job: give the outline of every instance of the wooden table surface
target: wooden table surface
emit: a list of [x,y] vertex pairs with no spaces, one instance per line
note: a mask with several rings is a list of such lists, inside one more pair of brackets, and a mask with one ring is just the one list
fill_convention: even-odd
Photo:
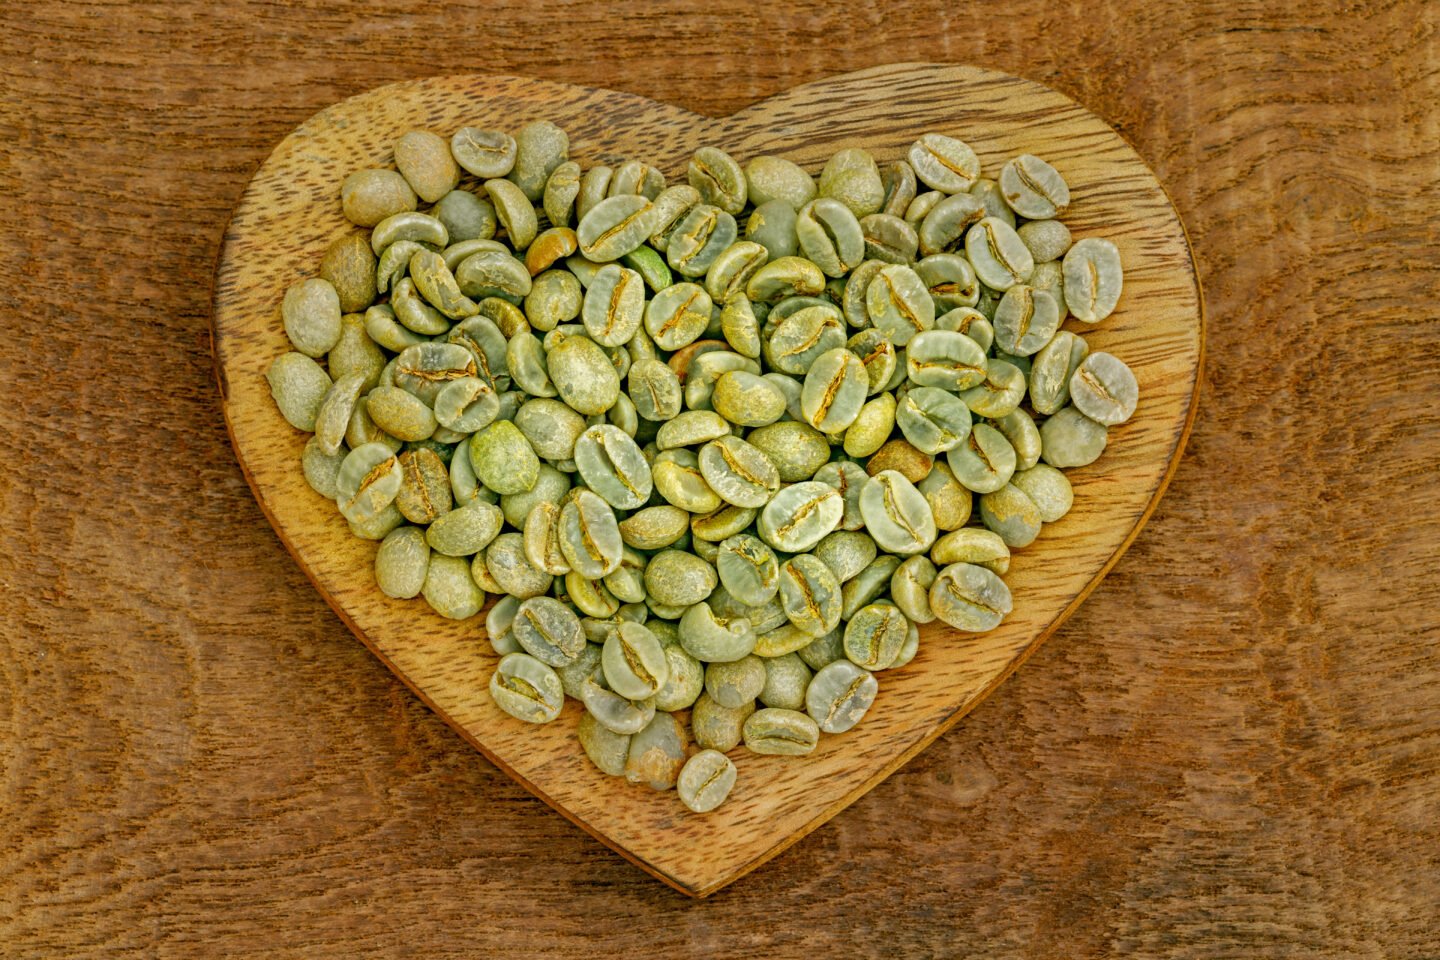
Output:
[[[1440,954],[1440,243],[1440,6],[1149,0],[827,4],[649,3],[336,4],[167,2],[7,4],[0,12],[0,255],[8,279],[0,366],[0,956],[535,957],[1434,957]],[[986,704],[871,794],[780,858],[708,901],[694,902],[650,879],[550,811],[470,749],[367,653],[316,595],[269,529],[241,477],[220,419],[207,334],[214,257],[229,209],[274,142],[315,110],[381,82],[460,71],[513,72],[622,89],[717,114],[826,74],[907,58],[982,63],[1054,85],[1114,124],[1152,165],[1188,224],[1208,301],[1208,351],[1199,421],[1169,493],[1133,548],[1077,615]]]

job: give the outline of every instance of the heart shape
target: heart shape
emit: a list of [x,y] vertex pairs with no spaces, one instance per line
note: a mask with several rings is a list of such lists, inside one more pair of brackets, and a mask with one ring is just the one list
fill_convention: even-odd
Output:
[[[1073,612],[1129,545],[1154,508],[1178,460],[1194,415],[1203,340],[1202,300],[1184,230],[1161,186],[1141,159],[1110,127],[1072,100],[1034,82],[974,67],[902,63],[799,86],[724,118],[710,118],[634,95],[521,78],[464,75],[394,84],[348,99],[315,115],[286,138],[259,169],[238,205],[224,238],[216,275],[213,344],[225,416],[242,469],[281,540],[340,617],[385,664],[484,755],[569,819],[663,881],[691,895],[707,895],[775,855],[857,799],[973,708]],[[922,628],[921,652],[908,667],[887,672],[865,722],[846,734],[823,737],[814,754],[798,759],[734,752],[741,775],[728,802],[710,815],[692,815],[673,799],[601,774],[584,756],[573,735],[581,708],[571,700],[559,722],[537,727],[515,721],[492,704],[486,687],[496,659],[483,635],[482,617],[459,623],[441,618],[422,602],[391,600],[373,586],[374,543],[353,539],[340,515],[307,486],[298,467],[305,436],[288,426],[275,409],[262,372],[288,346],[275,307],[288,284],[314,274],[326,245],[351,227],[339,214],[338,183],[352,170],[389,163],[395,138],[415,126],[448,133],[465,124],[511,129],[543,117],[566,129],[581,165],[635,158],[657,165],[676,183],[695,147],[713,143],[743,160],[763,153],[784,155],[814,172],[842,146],[865,146],[882,161],[899,157],[919,134],[933,130],[961,137],[976,149],[989,176],[1012,155],[1027,151],[1049,159],[1071,184],[1075,199],[1064,220],[1077,237],[1104,236],[1118,243],[1125,263],[1125,292],[1116,314],[1084,332],[1091,345],[1126,359],[1138,376],[1142,400],[1133,420],[1111,431],[1110,445],[1098,463],[1071,472],[1076,506],[1014,558],[1008,575],[1016,610],[998,629],[983,635],[961,634],[938,622]]]

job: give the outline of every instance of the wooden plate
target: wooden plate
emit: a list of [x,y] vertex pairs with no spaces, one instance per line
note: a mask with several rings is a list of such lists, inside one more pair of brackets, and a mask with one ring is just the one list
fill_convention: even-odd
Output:
[[[792,89],[725,118],[712,118],[630,94],[512,77],[458,76],[395,84],[348,99],[311,117],[280,144],[251,181],[225,234],[217,269],[213,342],[225,416],[241,466],[280,539],[341,618],[384,663],[483,754],[568,818],[664,882],[692,895],[707,895],[779,853],[882,780],[982,700],[1081,603],[1131,542],[1155,506],[1183,448],[1194,413],[1203,342],[1202,299],[1184,230],[1163,189],[1138,155],[1105,123],[1066,97],[1037,83],[974,67],[904,64],[849,74]],[[808,758],[762,757],[734,750],[740,778],[728,803],[710,815],[690,815],[676,799],[602,775],[585,759],[573,736],[580,709],[572,701],[560,721],[538,728],[510,719],[491,703],[486,686],[496,660],[483,636],[482,616],[459,624],[439,617],[422,601],[389,600],[372,583],[373,543],[353,539],[335,508],[307,487],[298,465],[305,436],[285,424],[269,395],[262,371],[288,346],[277,313],[286,286],[316,273],[323,249],[347,229],[338,204],[339,182],[355,169],[391,164],[391,143],[413,126],[449,133],[465,124],[512,129],[543,117],[569,131],[572,156],[586,166],[636,157],[657,165],[677,183],[694,148],[714,143],[742,160],[773,152],[815,171],[839,147],[865,146],[883,161],[901,157],[915,137],[930,130],[958,135],[977,149],[989,177],[1012,155],[1027,151],[1049,159],[1069,181],[1075,201],[1064,219],[1076,237],[1105,236],[1119,244],[1127,274],[1119,311],[1093,329],[1070,321],[1095,348],[1119,355],[1135,370],[1143,397],[1134,419],[1110,432],[1109,448],[1095,465],[1071,472],[1076,506],[1015,557],[1008,577],[1016,610],[1000,628],[979,637],[928,625],[917,658],[904,669],[882,673],[879,697],[861,725],[845,735],[827,736]]]

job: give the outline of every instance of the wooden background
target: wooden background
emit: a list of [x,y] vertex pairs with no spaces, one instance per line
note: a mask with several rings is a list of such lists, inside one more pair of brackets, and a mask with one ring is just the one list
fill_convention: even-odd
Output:
[[[0,369],[0,957],[447,956],[1384,957],[1440,957],[1440,369],[1440,5],[1161,0],[799,4],[673,3],[330,4],[164,2],[7,4],[0,11],[0,256],[7,277]],[[344,629],[282,550],[243,483],[220,418],[206,335],[214,256],[229,209],[272,144],[316,109],[383,81],[486,69],[610,86],[718,114],[829,73],[908,58],[980,62],[1051,84],[1112,122],[1152,164],[1190,228],[1210,315],[1202,406],[1187,456],[1150,526],[1082,610],[988,702],[891,779],[783,856],[709,901],[695,902],[643,875],[511,783],[425,709]]]

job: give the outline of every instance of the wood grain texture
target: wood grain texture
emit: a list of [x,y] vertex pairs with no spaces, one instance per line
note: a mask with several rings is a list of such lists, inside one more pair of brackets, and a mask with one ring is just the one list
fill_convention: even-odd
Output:
[[[1440,204],[1440,64],[1434,4],[1016,0],[1004,9],[949,3],[744,6],[730,3],[412,5],[176,1],[168,4],[57,3],[0,7],[0,256],[11,269],[6,334],[0,341],[0,530],[0,955],[20,957],[709,956],[1238,957],[1432,958],[1440,953],[1440,650],[1439,322],[1435,211]],[[318,596],[269,528],[233,460],[213,385],[207,333],[214,261],[227,216],[272,144],[321,107],[388,81],[483,70],[598,84],[721,115],[805,81],[905,57],[983,64],[1044,82],[1085,104],[1137,145],[1189,225],[1211,320],[1199,418],[1171,488],[1140,538],[1084,606],[995,695],[875,790],[745,881],[699,902],[662,887],[561,819],[462,742],[361,646]]]
[[[979,68],[916,64],[881,67],[805,85],[718,120],[629,95],[521,78],[462,76],[387,86],[327,108],[287,137],[256,174],[225,233],[216,274],[214,346],[227,424],[247,477],[281,538],[335,610],[400,677],[491,759],[575,822],[656,876],[689,894],[708,895],[776,854],[844,808],[973,708],[1089,594],[1153,510],[1180,454],[1194,414],[1203,338],[1200,296],[1182,226],[1159,184],[1129,146],[1084,108],[1037,84]],[[1141,385],[1143,403],[1129,422],[1113,429],[1103,458],[1071,475],[1077,506],[1016,557],[1006,578],[1017,605],[1002,627],[983,635],[964,634],[938,622],[921,628],[922,650],[910,666],[882,673],[880,693],[862,725],[844,735],[830,736],[807,758],[758,757],[741,746],[730,752],[740,775],[728,801],[716,812],[696,816],[674,800],[603,774],[586,759],[574,737],[581,708],[573,701],[558,721],[539,728],[510,718],[490,699],[487,684],[498,660],[484,640],[483,617],[448,622],[422,602],[388,599],[373,584],[374,543],[353,539],[333,505],[309,488],[298,468],[305,435],[285,423],[271,397],[263,372],[289,345],[276,315],[285,287],[312,274],[329,243],[354,229],[339,215],[338,184],[353,170],[390,164],[392,143],[408,129],[505,128],[541,116],[565,128],[582,167],[642,158],[679,183],[695,147],[714,143],[742,160],[773,151],[816,172],[842,146],[864,146],[882,161],[900,157],[920,134],[937,129],[965,137],[993,177],[1004,160],[1025,152],[1047,157],[1075,188],[1065,220],[1077,237],[1106,236],[1118,244],[1126,269],[1125,292],[1117,311],[1099,325],[1068,322],[1092,347],[1126,358]]]

